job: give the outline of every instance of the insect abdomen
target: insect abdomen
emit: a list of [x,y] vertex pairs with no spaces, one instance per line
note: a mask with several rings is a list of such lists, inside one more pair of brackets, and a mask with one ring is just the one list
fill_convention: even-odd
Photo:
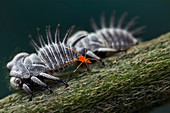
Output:
[[92,19],[91,23],[92,29],[93,27],[94,32],[89,33],[86,31],[80,31],[74,34],[69,40],[70,42],[77,38],[78,35],[85,34],[87,35],[87,38],[80,40],[75,46],[75,48],[83,47],[83,46],[87,48],[87,50],[94,52],[116,52],[125,51],[134,45],[138,44],[138,40],[134,37],[140,35],[145,27],[146,26],[138,27],[140,28],[135,28],[136,22],[137,24],[137,19],[136,17],[131,20],[124,26],[123,21],[124,23],[125,18],[127,15],[127,13],[124,13],[120,18],[118,22],[117,26],[115,26],[115,13],[112,14],[110,19],[110,23],[109,27],[107,27],[105,22],[104,13],[101,16],[100,21],[101,19],[101,28],[97,27],[97,26],[94,20]]
[[[57,35],[54,43],[51,36],[50,28],[47,28],[46,32],[47,36],[48,44],[46,44],[40,32],[41,31],[38,31],[39,35],[39,39],[41,46],[41,47],[38,46],[32,38],[31,36],[30,39],[40,58],[49,68],[50,69],[46,71],[51,71],[60,72],[65,70],[73,65],[73,62],[67,62],[71,60],[72,60],[77,57],[77,54],[74,53],[70,50],[66,48],[67,46],[64,42],[63,40],[62,44],[59,39],[59,35],[58,37]],[[69,36],[65,37],[65,38],[69,38],[67,37]]]

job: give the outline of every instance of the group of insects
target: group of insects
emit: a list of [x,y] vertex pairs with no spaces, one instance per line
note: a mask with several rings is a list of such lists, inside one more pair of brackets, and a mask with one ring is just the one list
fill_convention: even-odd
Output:
[[54,38],[56,39],[53,42],[53,35],[52,37],[50,26],[46,26],[46,30],[47,44],[44,39],[39,29],[37,28],[40,46],[33,39],[31,35],[29,37],[31,43],[36,51],[36,53],[31,53],[31,54],[24,52],[19,53],[7,64],[7,68],[9,68],[11,77],[10,81],[11,85],[17,88],[25,90],[30,96],[29,100],[33,100],[32,99],[33,94],[30,87],[35,85],[39,85],[47,89],[52,93],[52,91],[41,79],[44,78],[56,81],[61,82],[67,87],[69,86],[66,82],[55,76],[52,76],[51,73],[57,73],[62,72],[69,68],[73,65],[76,60],[81,62],[74,72],[84,63],[88,71],[89,69],[88,63],[91,63],[91,60],[95,60],[102,63],[104,66],[104,63],[100,57],[102,57],[97,53],[102,53],[104,54],[109,52],[114,53],[125,51],[134,45],[138,44],[138,40],[134,37],[142,33],[143,27],[132,30],[136,24],[138,18],[134,18],[124,27],[122,27],[127,13],[124,13],[120,18],[118,22],[117,26],[115,26],[115,15],[114,11],[110,19],[110,24],[107,28],[105,22],[104,14],[101,15],[101,28],[98,28],[94,20],[91,21],[91,25],[95,32],[89,33],[86,31],[79,31],[74,34],[70,37],[73,27],[70,28],[66,34],[62,42],[60,40],[60,25],[57,27]]

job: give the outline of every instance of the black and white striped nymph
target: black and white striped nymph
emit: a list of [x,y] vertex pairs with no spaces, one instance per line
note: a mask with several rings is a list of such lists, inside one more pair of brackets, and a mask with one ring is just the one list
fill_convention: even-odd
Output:
[[[115,26],[115,12],[113,12],[110,19],[110,23],[109,27],[106,26],[104,14],[103,12],[100,19],[101,23],[101,28],[98,28],[94,20],[95,19],[91,19],[91,25],[94,31],[94,32],[89,33],[86,31],[79,31],[74,34],[68,39],[68,43],[74,42],[74,40],[76,40],[82,35],[87,35],[87,37],[81,40],[74,46],[75,48],[86,47],[87,49],[87,54],[89,56],[97,59],[101,59],[96,54],[98,53],[102,53],[102,55],[108,52],[114,53],[118,52],[125,51],[134,45],[138,44],[139,41],[135,38],[135,37],[139,35],[143,32],[144,26],[138,28],[134,28],[137,22],[137,17],[134,18],[128,23],[124,26],[123,25],[125,18],[127,15],[127,13],[124,13],[120,18],[118,22],[117,26]],[[91,53],[91,55],[88,54],[89,53]],[[97,53],[95,54],[93,54],[93,53]]]
[[85,37],[86,36],[81,36],[76,40],[73,43],[67,44],[68,39],[72,30],[73,30],[73,27],[70,28],[66,34],[61,44],[60,39],[60,27],[58,24],[55,35],[55,41],[53,41],[49,25],[46,29],[46,32],[48,44],[46,44],[42,35],[39,29],[38,30],[38,34],[41,47],[34,41],[31,35],[29,37],[31,42],[37,53],[38,54],[34,53],[30,54],[24,52],[20,53],[17,54],[7,65],[7,66],[10,70],[10,75],[12,76],[10,80],[11,85],[15,87],[16,88],[20,88],[24,90],[28,93],[30,94],[30,96],[29,100],[32,100],[32,96],[33,94],[29,87],[29,86],[33,86],[36,84],[48,89],[51,93],[52,91],[45,83],[40,80],[43,78],[45,78],[64,83],[67,88],[68,84],[59,78],[55,76],[50,75],[50,73],[52,73],[56,72],[56,73],[64,71],[73,65],[73,62],[68,62],[70,61],[74,61],[74,59],[76,59],[82,54],[84,54],[85,50],[84,48],[80,48],[76,50],[80,53],[80,54],[77,54],[76,52],[72,50],[76,43],[81,39]]

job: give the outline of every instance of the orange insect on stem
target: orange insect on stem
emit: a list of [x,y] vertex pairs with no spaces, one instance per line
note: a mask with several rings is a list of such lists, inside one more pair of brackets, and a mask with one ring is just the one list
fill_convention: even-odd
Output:
[[81,62],[77,68],[72,72],[75,72],[84,62],[88,70],[90,70],[88,64],[86,63],[91,63],[90,60],[95,60],[99,62],[97,59],[90,58],[86,58],[86,47],[85,50],[85,56],[81,55],[80,53],[75,50],[68,47],[65,48],[70,49],[72,50],[78,54],[80,55],[79,58],[80,59],[76,59],[68,61],[69,62],[77,61],[81,61]]

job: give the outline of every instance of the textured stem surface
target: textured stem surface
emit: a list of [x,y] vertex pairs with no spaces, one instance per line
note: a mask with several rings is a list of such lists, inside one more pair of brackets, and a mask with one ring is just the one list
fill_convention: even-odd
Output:
[[60,77],[69,83],[69,87],[65,88],[63,84],[51,81],[45,81],[52,90],[54,91],[53,94],[49,94],[48,90],[38,87],[32,88],[34,94],[32,101],[28,102],[29,95],[23,91],[18,91],[18,92],[8,96],[0,101],[0,112],[48,112],[73,112],[77,113],[82,112],[114,112],[118,113],[133,112],[144,112],[168,102],[170,99],[170,37],[170,33],[168,33],[150,41],[141,43],[137,46],[133,47],[126,53],[120,53],[110,57],[104,59],[105,65],[107,66],[102,66],[97,62],[90,65],[91,72],[87,72],[85,69],[78,71],[75,73],[69,72]]

